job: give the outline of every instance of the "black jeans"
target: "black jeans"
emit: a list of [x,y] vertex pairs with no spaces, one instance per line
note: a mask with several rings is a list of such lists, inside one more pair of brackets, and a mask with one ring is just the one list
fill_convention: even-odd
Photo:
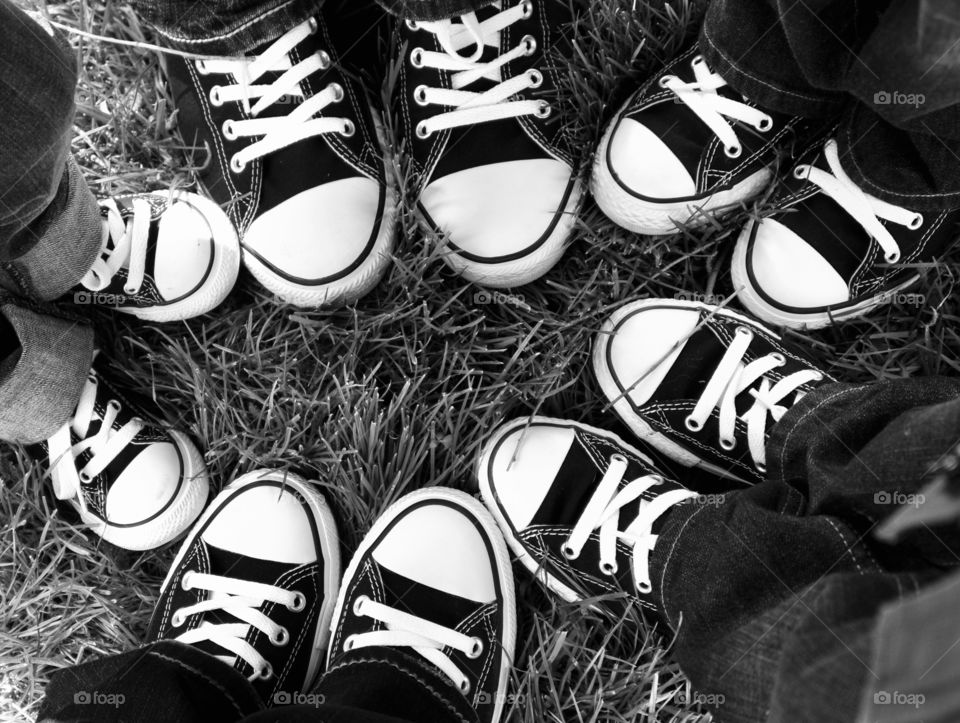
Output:
[[840,124],[836,132],[844,169],[862,190],[883,200],[920,211],[960,207],[960,36],[960,5],[953,0],[736,0],[711,0],[700,37],[701,48],[709,64],[737,90],[761,106],[784,113],[809,117],[837,117]]
[[[238,55],[249,51],[280,36],[316,13],[320,8],[324,0],[173,0],[131,0],[131,4],[143,20],[150,24],[168,46],[182,50],[203,54],[226,55]],[[487,4],[490,0],[377,0],[378,4],[392,14],[408,19],[419,20],[436,20],[455,17]]]
[[[680,665],[721,723],[847,723],[854,720],[877,663],[874,653],[882,644],[873,631],[882,605],[907,600],[960,564],[960,533],[954,521],[943,527],[922,526],[893,545],[880,542],[873,533],[876,525],[919,494],[931,466],[955,447],[960,435],[960,379],[922,378],[865,385],[830,384],[805,397],[773,428],[768,446],[768,480],[753,487],[675,508],[659,538],[651,561],[653,586],[660,593],[663,616],[677,635],[673,651]],[[945,649],[960,635],[960,614],[942,623],[954,629]]]
[[57,672],[49,683],[38,720],[48,723],[313,723],[477,723],[476,713],[453,685],[418,657],[387,648],[371,648],[346,654],[323,676],[309,693],[277,692],[272,708],[266,708],[246,678],[209,654],[173,641],[164,641],[122,654],[99,659]]

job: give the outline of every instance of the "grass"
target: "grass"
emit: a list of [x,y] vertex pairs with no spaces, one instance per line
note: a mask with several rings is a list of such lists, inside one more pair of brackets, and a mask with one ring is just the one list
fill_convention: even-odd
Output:
[[[626,300],[689,293],[726,296],[731,292],[728,270],[733,237],[749,211],[707,228],[660,239],[641,238],[616,227],[588,204],[568,254],[547,277],[496,303],[448,272],[411,211],[403,213],[396,262],[382,286],[355,306],[335,311],[308,311],[282,306],[245,276],[227,303],[211,315],[187,323],[151,326],[104,313],[94,316],[100,347],[111,357],[117,383],[157,399],[170,423],[188,431],[203,447],[213,479],[222,484],[258,466],[291,469],[318,481],[336,510],[347,555],[382,509],[408,491],[436,483],[474,491],[470,465],[485,436],[502,420],[532,411],[591,422],[627,434],[604,405],[588,365],[591,340],[605,316]],[[0,451],[0,610],[0,722],[33,719],[47,678],[57,668],[136,646],[143,634],[173,549],[131,556],[107,550],[60,518],[45,492],[41,473],[18,448]],[[669,644],[633,612],[614,622],[577,605],[558,604],[518,568],[521,627],[510,717],[518,721],[709,721],[709,715],[683,702],[688,684],[669,657]],[[180,141],[155,52],[71,35],[81,71],[73,149],[96,194],[175,187],[196,188],[194,170],[204,157]],[[591,2],[574,26],[566,116],[583,149],[593,147],[606,120],[635,83],[669,58],[695,29],[699,8],[684,0],[654,6],[634,0]],[[885,307],[864,320],[794,339],[839,379],[857,381],[960,371],[956,286],[960,256],[922,270],[926,305]],[[149,40],[126,5],[75,0],[41,8],[53,21],[97,35],[141,43]],[[385,72],[381,98],[389,97],[393,74]],[[405,164],[400,159],[394,171],[406,182]]]

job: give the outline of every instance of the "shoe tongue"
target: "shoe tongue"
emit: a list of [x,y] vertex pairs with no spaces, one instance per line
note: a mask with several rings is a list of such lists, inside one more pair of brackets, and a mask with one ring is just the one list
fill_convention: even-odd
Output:
[[383,604],[454,630],[466,618],[478,609],[481,604],[419,583],[382,566],[378,566],[382,583]]

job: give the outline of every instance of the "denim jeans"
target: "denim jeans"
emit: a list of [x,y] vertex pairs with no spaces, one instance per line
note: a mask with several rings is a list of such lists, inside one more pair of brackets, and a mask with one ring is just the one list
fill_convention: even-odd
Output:
[[780,112],[808,117],[837,118],[839,125],[836,133],[845,170],[862,190],[883,200],[919,211],[960,207],[960,48],[955,44],[960,32],[960,6],[953,0],[877,0],[873,3],[847,0],[711,0],[700,36],[701,49],[709,64],[737,90],[761,106]]
[[56,672],[49,683],[38,720],[47,723],[271,723],[476,723],[478,717],[467,701],[442,675],[415,655],[388,648],[371,648],[346,654],[322,676],[309,693],[279,692],[268,710],[247,680],[239,673],[207,653],[174,641],[161,641],[133,651],[85,663]]
[[[831,384],[806,396],[773,427],[767,449],[768,480],[749,489],[700,499],[672,510],[651,558],[652,577],[664,620],[676,633],[674,655],[720,723],[847,723],[856,719],[865,689],[885,667],[876,656],[888,642],[874,631],[883,605],[910,604],[916,594],[960,565],[960,531],[954,521],[943,527],[923,526],[890,545],[874,535],[875,526],[919,493],[933,464],[955,447],[960,429],[960,379],[918,378],[863,385]],[[960,614],[950,617],[952,632],[941,653],[960,635]],[[900,670],[908,669],[907,655],[900,657]]]
[[0,439],[30,443],[45,439],[64,423],[74,409],[92,361],[93,331],[81,318],[42,303],[58,297],[77,284],[100,250],[101,225],[96,202],[69,153],[76,75],[74,55],[60,37],[5,0],[0,0],[0,158],[0,333]]
[[[223,55],[239,55],[275,39],[315,14],[325,0],[211,0],[207,2],[192,0],[130,0],[140,18],[152,27],[166,45],[176,49],[204,54]],[[418,20],[435,20],[457,16],[487,4],[488,0],[377,0],[378,4],[390,13],[403,18]],[[372,0],[367,0],[366,4],[372,6]]]

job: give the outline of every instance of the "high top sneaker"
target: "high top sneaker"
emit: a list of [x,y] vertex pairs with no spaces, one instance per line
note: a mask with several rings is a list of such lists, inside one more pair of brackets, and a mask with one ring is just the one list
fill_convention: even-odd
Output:
[[527,283],[546,273],[561,257],[575,222],[583,194],[578,175],[578,161],[557,112],[557,85],[560,72],[553,58],[556,46],[566,47],[562,26],[570,20],[566,0],[503,0],[452,20],[432,22],[404,22],[399,28],[402,57],[399,87],[403,126],[418,179],[419,207],[432,230],[446,236],[445,261],[465,278],[487,286],[506,287]]
[[652,235],[675,233],[681,225],[696,226],[756,196],[773,178],[777,152],[792,144],[795,135],[807,136],[814,130],[811,122],[763,110],[732,89],[721,76],[711,70],[695,45],[639,88],[610,123],[596,153],[590,188],[601,210],[618,225],[635,232]]
[[47,441],[31,448],[34,453],[48,463],[54,495],[75,509],[83,523],[109,543],[126,549],[140,551],[158,548],[180,537],[196,520],[207,501],[209,492],[208,474],[201,455],[185,434],[150,423],[136,404],[113,388],[95,368],[90,372],[72,418]]
[[766,468],[765,444],[772,424],[780,419],[790,407],[829,376],[783,342],[779,336],[752,319],[732,311],[695,302],[651,299],[624,304],[605,322],[597,338],[592,361],[601,388],[617,414],[638,437],[681,464],[700,467],[722,476],[750,484],[763,481]]
[[349,663],[352,655],[390,648],[409,659],[409,666],[428,665],[462,693],[484,723],[497,723],[501,718],[515,645],[516,627],[515,590],[509,554],[496,524],[482,504],[463,492],[436,487],[410,493],[387,509],[364,538],[345,573],[333,621],[327,668],[331,671]]
[[892,300],[918,279],[917,267],[938,260],[960,236],[960,208],[925,213],[882,201],[858,188],[843,169],[836,141],[830,138],[825,145],[811,148],[785,181],[777,197],[777,210],[768,218],[748,223],[739,237],[732,260],[732,280],[744,307],[766,322],[796,328],[821,328],[839,320],[861,316]]
[[224,300],[235,284],[240,266],[240,251],[236,233],[225,213],[214,202],[197,195],[180,190],[113,197],[99,202],[102,222],[101,253],[73,292],[73,303],[109,306],[142,319],[159,322],[188,319],[209,312]]
[[554,593],[569,602],[601,597],[594,605],[618,615],[631,600],[655,614],[656,610],[648,560],[671,508],[696,497],[695,493],[661,476],[649,458],[611,433],[575,422],[537,416],[512,420],[494,431],[480,455],[477,474],[483,499],[500,525],[508,543],[523,565]]
[[199,175],[209,194],[219,203],[228,205],[230,217],[240,232],[245,264],[258,281],[285,301],[304,306],[343,304],[359,297],[374,287],[387,268],[393,243],[397,196],[394,179],[388,171],[382,129],[361,85],[341,65],[337,49],[359,29],[329,26],[322,13],[243,57],[191,60],[175,56],[168,57],[168,74],[179,113],[180,131],[186,143],[208,147],[209,162]]
[[223,489],[191,531],[174,560],[162,588],[147,634],[147,641],[170,639],[194,646],[221,660],[249,679],[266,704],[282,704],[309,690],[320,672],[340,576],[339,545],[335,524],[328,506],[316,486],[286,472],[261,470],[242,476]]

